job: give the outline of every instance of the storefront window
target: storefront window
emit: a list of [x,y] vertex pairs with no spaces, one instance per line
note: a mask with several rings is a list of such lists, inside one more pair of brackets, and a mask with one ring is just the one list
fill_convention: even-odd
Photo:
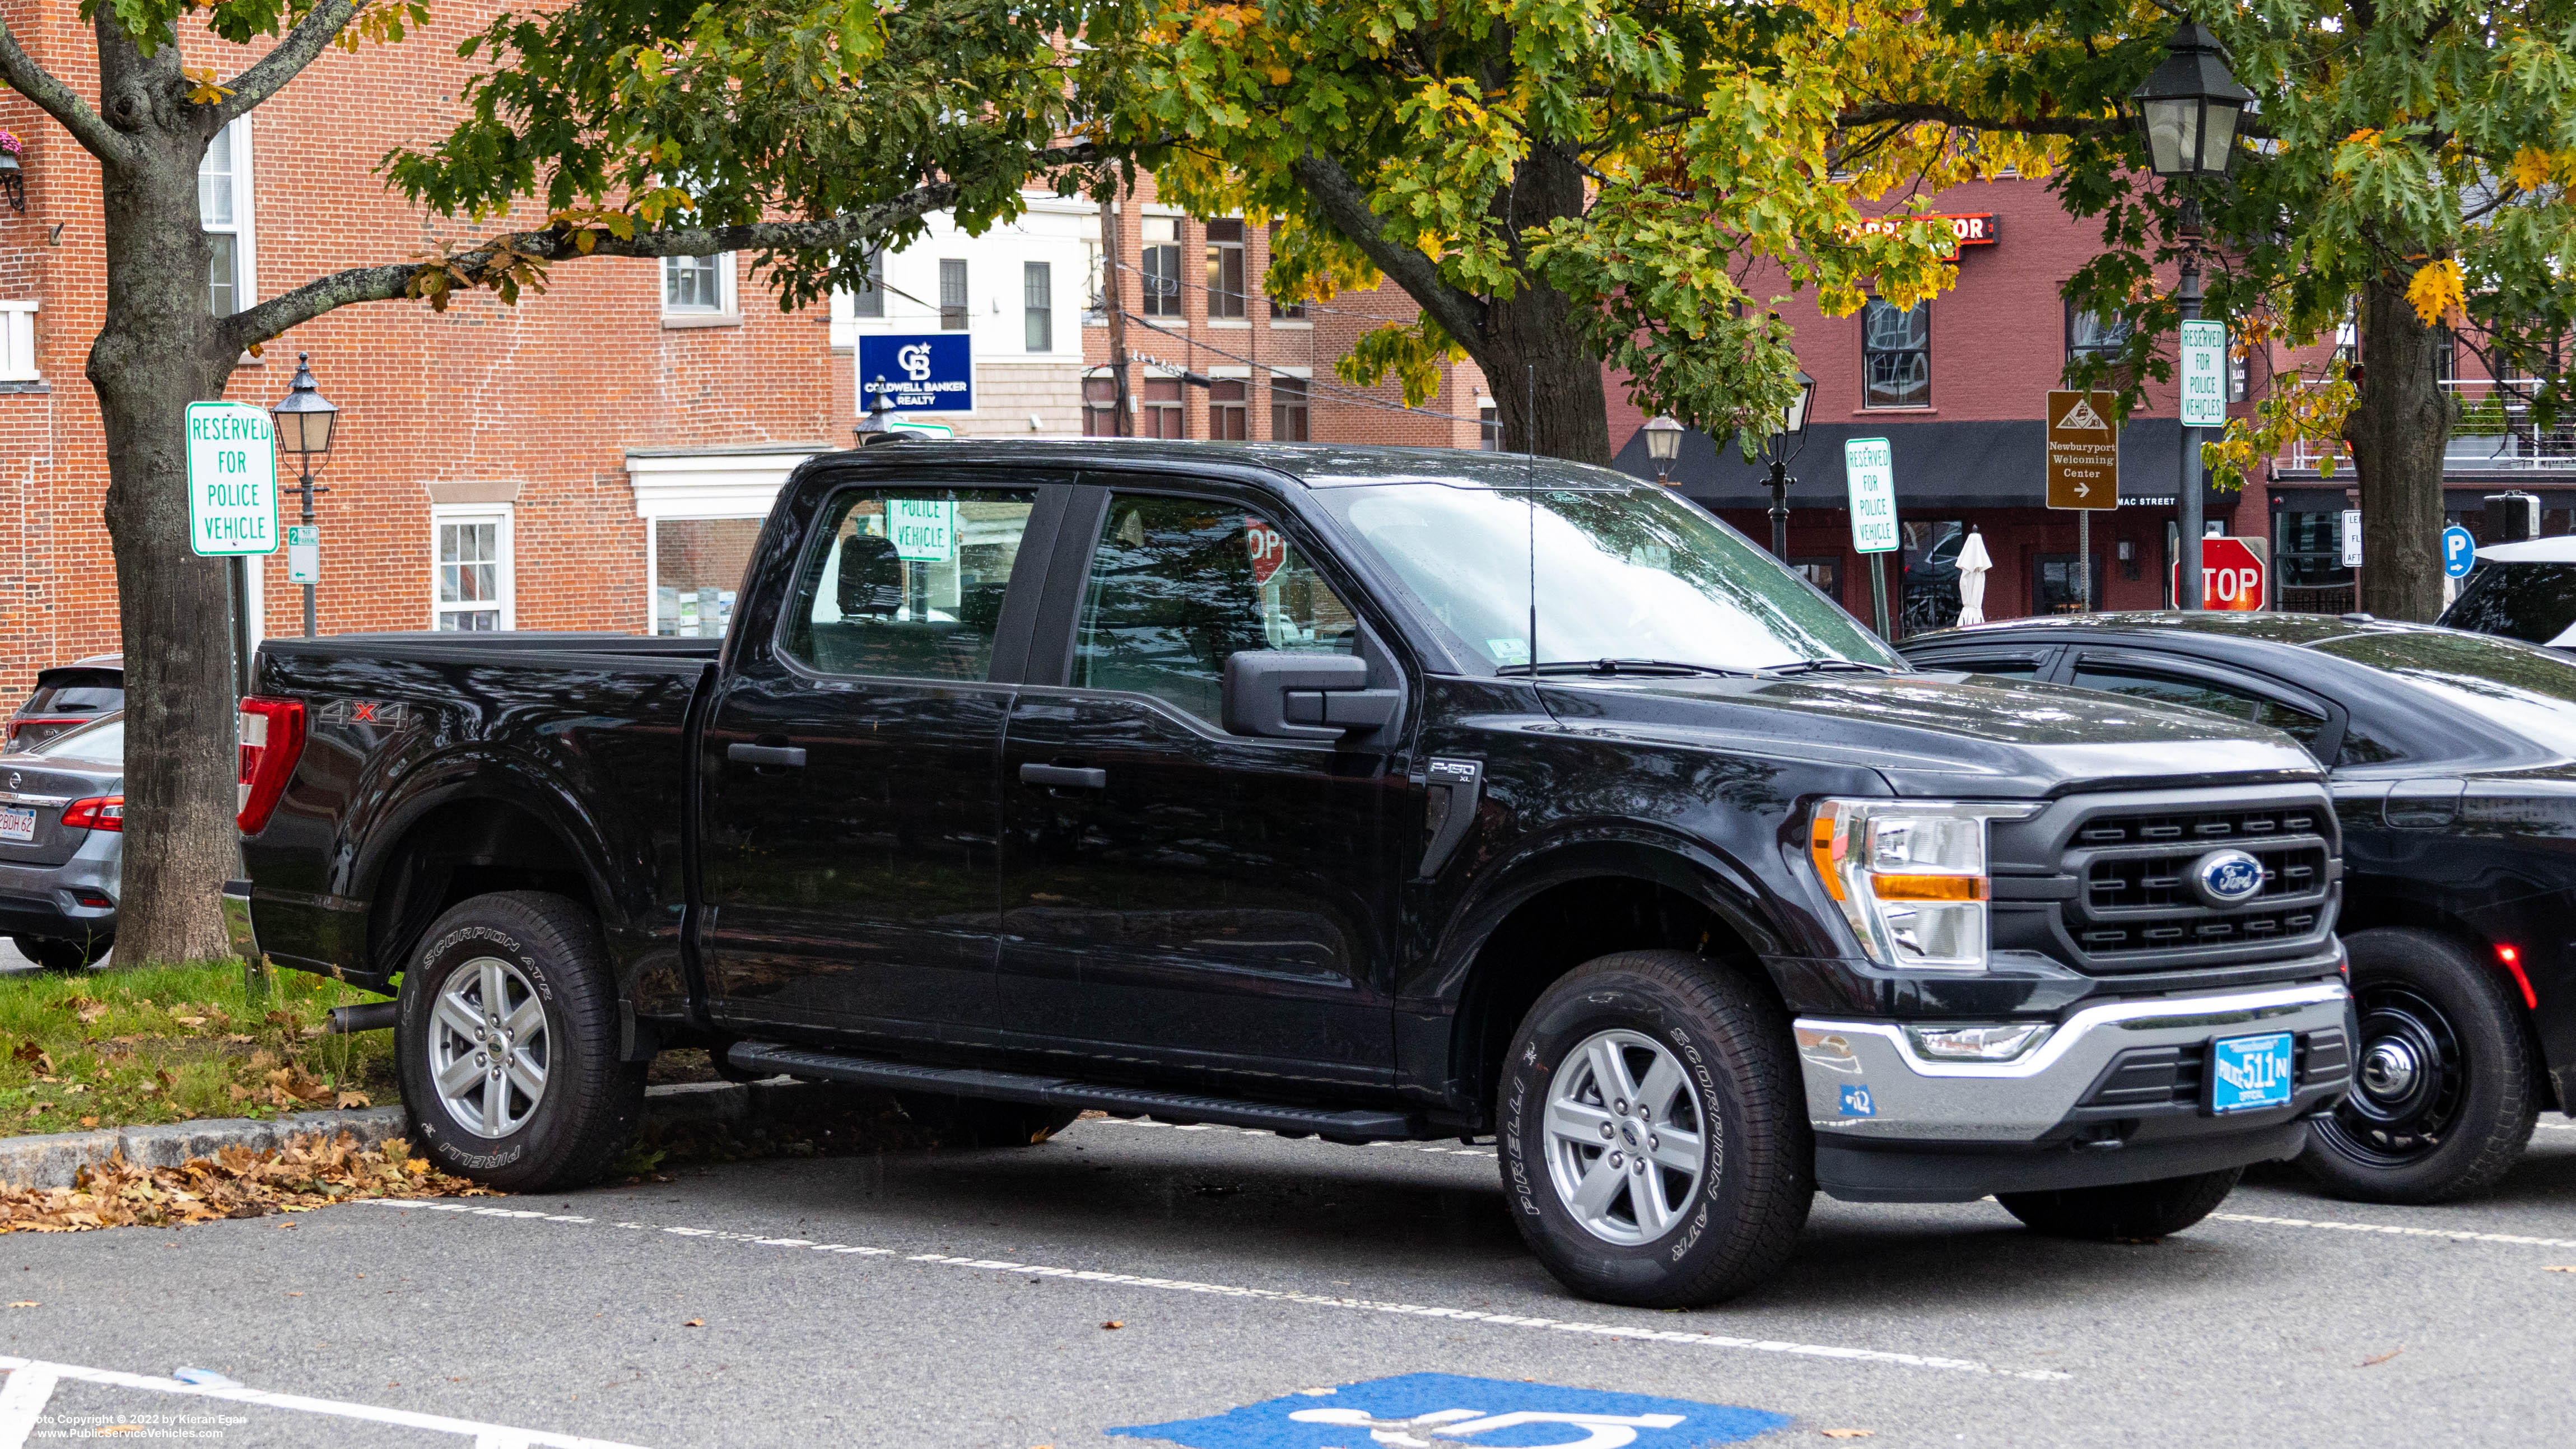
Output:
[[2356,607],[2354,571],[2342,564],[2342,513],[2338,511],[2286,511],[2276,514],[2275,566],[2278,572],[2278,606],[2283,612],[2344,613]]
[[[2032,613],[2039,616],[2084,612],[2086,608],[2084,591],[2086,582],[2081,573],[2078,554],[2040,554],[2034,558]],[[2101,555],[2093,556],[2090,584],[2093,601],[2097,606],[2102,594],[2103,577]]]
[[658,519],[653,522],[654,633],[661,636],[689,638],[722,637],[729,625],[737,590],[764,520],[756,518]]
[[1901,522],[1901,611],[1898,627],[1902,636],[1956,625],[1962,604],[1958,586],[1957,558],[1967,536],[1965,523],[1955,520]]

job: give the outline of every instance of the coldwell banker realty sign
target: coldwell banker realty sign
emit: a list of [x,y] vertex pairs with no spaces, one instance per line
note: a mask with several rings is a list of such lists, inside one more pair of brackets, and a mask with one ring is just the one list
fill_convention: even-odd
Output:
[[974,408],[971,334],[962,331],[917,335],[861,335],[855,352],[860,412],[874,412],[879,394],[886,395],[891,410],[902,413],[935,412],[971,412]]
[[256,406],[242,403],[198,402],[187,405],[185,420],[191,547],[199,555],[266,555],[278,548],[275,437],[270,414]]

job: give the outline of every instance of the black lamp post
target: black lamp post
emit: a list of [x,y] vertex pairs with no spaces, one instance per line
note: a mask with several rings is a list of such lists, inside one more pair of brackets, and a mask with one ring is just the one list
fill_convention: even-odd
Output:
[[[2205,27],[2187,20],[2174,31],[2166,60],[2132,94],[2153,174],[2179,184],[2179,228],[2182,245],[2177,305],[2182,320],[2197,320],[2202,302],[2197,248],[2202,235],[2198,195],[2187,188],[2192,178],[2225,176],[2233,165],[2239,122],[2254,96],[2232,77],[2225,51]],[[2182,427],[2174,607],[2193,611],[2202,605],[2203,500],[2197,428]]]
[[1764,444],[1768,463],[1768,484],[1772,497],[1769,513],[1773,552],[1783,563],[1787,563],[1787,527],[1790,513],[1785,493],[1793,481],[1786,472],[1788,464],[1802,449],[1817,381],[1801,370],[1794,375],[1797,392]]
[[1669,485],[1670,466],[1677,456],[1683,428],[1676,420],[1668,416],[1659,416],[1647,421],[1643,426],[1648,455],[1655,464],[1658,484]]
[[[329,455],[338,409],[321,395],[309,367],[309,354],[298,353],[298,367],[287,397],[272,408],[279,448],[296,455],[300,464],[300,524],[310,527],[315,521],[314,496],[332,490],[315,484],[313,475],[316,459]],[[316,634],[315,584],[304,583],[304,636],[312,638]]]

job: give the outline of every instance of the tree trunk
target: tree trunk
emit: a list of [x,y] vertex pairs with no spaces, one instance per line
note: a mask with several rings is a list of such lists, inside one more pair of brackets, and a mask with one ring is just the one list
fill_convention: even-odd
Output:
[[[1568,299],[1524,269],[1521,285],[1511,298],[1489,302],[1481,337],[1460,339],[1479,363],[1496,400],[1502,448],[1605,466],[1612,462],[1599,357],[1588,346]],[[1518,255],[1520,233],[1552,219],[1582,217],[1586,201],[1584,176],[1563,153],[1541,141],[1521,165],[1512,188],[1495,198],[1491,210]]]
[[2359,607],[2381,618],[2429,622],[2443,609],[2444,579],[2439,537],[2444,526],[2443,465],[2454,413],[2453,401],[2435,378],[2435,330],[2420,321],[2405,295],[2403,279],[2383,275],[2364,289],[2359,318],[2362,367],[2356,405],[2345,426],[2360,492],[2364,546]]
[[213,356],[214,328],[204,284],[210,257],[197,218],[196,173],[205,139],[163,71],[176,75],[176,47],[141,59],[103,7],[97,19],[104,111],[133,141],[129,152],[102,169],[107,275],[107,314],[85,366],[103,414],[110,478],[105,510],[115,560],[126,683],[125,819],[116,956],[127,965],[217,958],[229,954],[217,892],[237,870],[235,708],[225,563],[190,551],[184,419],[188,402],[219,398],[234,359]]

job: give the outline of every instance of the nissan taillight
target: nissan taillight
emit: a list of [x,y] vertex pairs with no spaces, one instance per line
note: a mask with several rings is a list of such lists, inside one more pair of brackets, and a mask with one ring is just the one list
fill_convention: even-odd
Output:
[[65,828],[97,829],[121,832],[125,801],[122,794],[77,799],[66,806],[59,823]]
[[239,702],[239,781],[236,824],[243,835],[255,835],[265,828],[296,768],[306,737],[305,711],[301,701],[253,696]]

